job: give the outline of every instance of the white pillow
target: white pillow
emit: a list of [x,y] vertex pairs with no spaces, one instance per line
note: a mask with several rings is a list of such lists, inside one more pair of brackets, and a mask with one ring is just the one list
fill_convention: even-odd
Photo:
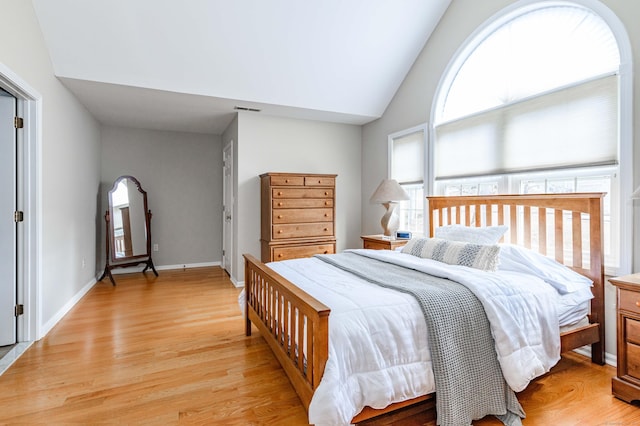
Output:
[[565,294],[591,287],[593,283],[590,279],[561,264],[553,259],[536,252],[523,247],[509,244],[500,244],[501,249],[499,255],[499,270],[522,272],[537,276],[554,287],[561,294]]
[[402,253],[410,254],[418,257],[430,259],[453,265],[460,265],[487,271],[496,271],[498,266],[498,254],[501,248],[497,245],[485,245],[453,241],[436,238],[417,238],[409,241],[402,249]]
[[452,241],[460,241],[478,244],[497,244],[508,229],[506,225],[482,227],[471,227],[460,225],[448,225],[436,228],[434,237],[445,239]]

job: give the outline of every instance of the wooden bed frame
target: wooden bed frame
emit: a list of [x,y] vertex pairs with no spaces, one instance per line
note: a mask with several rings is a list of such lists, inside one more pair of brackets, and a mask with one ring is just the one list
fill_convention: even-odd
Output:
[[[430,235],[434,235],[435,227],[453,224],[472,226],[506,225],[510,228],[502,241],[523,246],[547,255],[553,254],[555,259],[593,280],[593,295],[588,325],[561,334],[561,351],[564,352],[591,344],[592,363],[604,364],[604,272],[602,242],[602,205],[603,193],[575,193],[571,194],[475,196],[452,197],[428,197]],[[257,327],[279,361],[307,410],[313,394],[321,379],[328,356],[328,325],[330,309],[263,264],[251,255],[245,253],[246,335],[251,336],[252,323]],[[419,402],[430,401],[434,405],[434,398],[432,394],[389,405],[383,409],[366,408],[352,420],[356,423]],[[305,349],[300,351],[292,342],[303,342]]]

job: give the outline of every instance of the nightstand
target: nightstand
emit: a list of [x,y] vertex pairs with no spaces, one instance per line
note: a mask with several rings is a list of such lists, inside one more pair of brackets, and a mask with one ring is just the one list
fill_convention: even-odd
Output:
[[612,379],[612,392],[614,396],[627,402],[640,399],[640,274],[632,274],[625,276],[613,278],[609,280],[617,289],[617,376]]
[[360,236],[363,241],[363,248],[367,249],[384,250],[395,250],[396,248],[404,246],[409,240],[407,239],[396,239],[392,240],[388,237],[384,237],[381,235],[370,235],[366,236]]

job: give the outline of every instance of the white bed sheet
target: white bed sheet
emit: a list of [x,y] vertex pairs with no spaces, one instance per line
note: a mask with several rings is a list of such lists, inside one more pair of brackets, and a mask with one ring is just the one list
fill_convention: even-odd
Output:
[[[329,356],[321,382],[314,395],[309,408],[309,420],[313,425],[346,424],[366,406],[383,408],[392,403],[417,397],[434,391],[434,381],[424,319],[417,301],[410,295],[374,285],[316,259],[312,258],[270,263],[270,267],[332,309],[329,324]],[[489,285],[497,285],[501,290],[488,290],[489,298],[496,298],[496,307],[488,314],[496,342],[502,349],[498,353],[506,380],[516,392],[522,390],[530,380],[548,371],[559,359],[559,328],[557,307],[560,303],[560,295],[550,286],[539,278],[515,272],[500,272],[488,273],[464,267],[452,266],[393,251],[353,250],[375,258],[404,265],[461,282],[470,280],[476,282],[474,293],[487,291]],[[494,322],[501,317],[506,321],[501,330],[495,330]],[[524,297],[517,296],[513,287],[524,293]],[[524,301],[534,301],[533,305],[523,305]],[[544,324],[543,330],[531,324]],[[542,316],[533,322],[530,316]],[[512,308],[518,312],[507,312]]]

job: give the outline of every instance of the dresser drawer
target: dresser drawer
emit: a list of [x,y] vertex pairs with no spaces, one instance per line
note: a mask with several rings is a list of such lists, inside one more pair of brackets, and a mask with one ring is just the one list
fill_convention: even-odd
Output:
[[619,303],[618,307],[619,309],[640,314],[640,293],[619,288]]
[[281,199],[276,200],[272,201],[272,205],[273,209],[300,208],[312,208],[333,207],[333,199]]
[[333,189],[327,188],[328,189],[310,188],[303,189],[293,188],[273,188],[272,191],[272,198],[277,199],[295,198],[300,199],[312,199],[333,198]]
[[270,184],[273,186],[303,186],[305,179],[303,176],[270,176]]
[[640,321],[629,318],[624,318],[625,327],[625,331],[626,341],[640,345]]
[[335,253],[335,244],[318,244],[314,245],[291,246],[283,247],[273,247],[273,260],[275,261],[307,257],[311,257],[316,254],[331,254]]
[[626,360],[627,374],[637,379],[640,379],[640,346],[630,343],[626,343]]
[[331,187],[335,186],[335,178],[331,177],[314,177],[308,176],[304,178],[304,182],[305,186],[331,186]]
[[333,223],[328,222],[326,223],[312,223],[290,224],[285,224],[273,225],[273,239],[300,238],[326,236],[334,236]]
[[300,223],[321,222],[333,222],[333,209],[329,208],[324,209],[280,209],[274,212],[272,219],[274,224]]

